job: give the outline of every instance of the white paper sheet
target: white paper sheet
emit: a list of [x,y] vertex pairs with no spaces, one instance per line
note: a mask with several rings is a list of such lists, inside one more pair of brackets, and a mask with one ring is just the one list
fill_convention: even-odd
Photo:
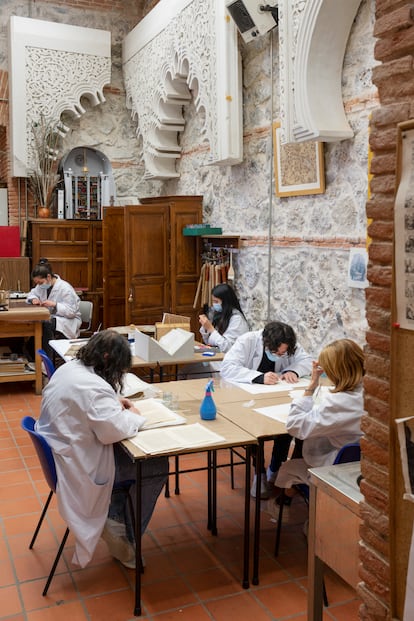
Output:
[[129,440],[147,454],[156,454],[181,449],[201,447],[218,444],[224,441],[224,438],[199,423],[187,425],[176,428],[167,428],[144,431],[140,431],[137,435]]
[[305,379],[301,379],[296,383],[292,384],[285,381],[281,381],[274,385],[269,385],[249,383],[231,382],[229,380],[229,383],[233,384],[239,388],[251,394],[269,393],[282,392],[290,391],[295,388],[301,388],[305,387],[309,385],[309,378]]
[[254,411],[264,415],[268,417],[281,422],[286,423],[288,414],[290,409],[290,403],[282,404],[254,409]]

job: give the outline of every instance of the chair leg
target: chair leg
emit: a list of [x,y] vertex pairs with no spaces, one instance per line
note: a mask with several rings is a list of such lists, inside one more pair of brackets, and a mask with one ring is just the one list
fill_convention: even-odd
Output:
[[66,528],[66,530],[62,540],[57,554],[51,570],[45,586],[42,595],[46,596],[47,593],[51,582],[53,578],[54,574],[62,553],[67,539],[69,534],[69,528]]
[[54,492],[50,491],[46,502],[43,509],[39,520],[31,541],[28,549],[32,549],[42,524],[45,516],[52,497]]
[[274,552],[274,556],[276,557],[278,556],[280,543],[281,531],[283,512],[284,507],[285,503],[285,492],[283,488],[279,498],[280,499],[279,512],[277,527],[276,532],[276,536]]

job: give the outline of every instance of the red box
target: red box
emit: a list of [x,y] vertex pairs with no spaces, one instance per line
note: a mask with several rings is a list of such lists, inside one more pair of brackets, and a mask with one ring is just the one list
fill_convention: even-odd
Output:
[[0,257],[20,257],[20,231],[19,226],[0,226]]

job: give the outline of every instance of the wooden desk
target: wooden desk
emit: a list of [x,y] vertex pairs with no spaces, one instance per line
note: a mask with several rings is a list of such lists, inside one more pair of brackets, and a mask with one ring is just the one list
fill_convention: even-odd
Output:
[[[294,390],[294,384],[286,384],[286,390],[272,393],[267,392],[252,394],[238,385],[219,379],[214,381],[214,387],[213,398],[218,408],[219,413],[228,420],[256,438],[259,447],[256,456],[256,471],[261,473],[263,462],[264,442],[286,433],[285,423],[274,420],[254,410],[259,407],[263,407],[291,402],[290,391]],[[175,382],[161,383],[156,385],[160,390],[167,391],[180,398],[181,392],[196,400],[199,406],[203,397],[207,380],[203,379],[183,380]],[[260,493],[256,493],[255,512],[253,558],[253,570],[252,581],[256,586],[259,582],[260,523]],[[261,477],[257,477],[259,486]],[[176,471],[178,466],[176,461]]]
[[363,498],[356,483],[360,472],[360,462],[349,463],[310,469],[310,500],[308,546],[308,621],[323,621],[323,574],[324,564],[328,565],[355,589],[358,582],[359,555],[358,544],[360,538],[359,529],[361,523],[359,504]]
[[[23,337],[34,337],[35,347],[35,353],[42,345],[42,321],[50,319],[50,313],[45,307],[26,305],[23,307],[11,308],[7,311],[0,312],[0,338]],[[19,381],[31,381],[35,380],[35,388],[36,394],[41,394],[42,390],[42,382],[41,359],[36,353],[35,362],[35,372],[29,371],[16,374],[0,374],[0,383]]]
[[134,615],[141,616],[141,574],[139,570],[141,557],[141,484],[141,465],[143,460],[158,457],[164,454],[168,457],[191,453],[207,452],[208,456],[207,462],[209,506],[208,526],[213,534],[217,534],[216,525],[217,488],[216,483],[216,471],[217,467],[216,454],[217,450],[227,448],[234,448],[242,446],[246,447],[245,474],[245,492],[244,535],[243,572],[242,584],[245,589],[249,587],[249,547],[250,515],[250,450],[252,445],[256,444],[256,440],[249,434],[220,415],[213,421],[202,421],[198,413],[199,401],[192,401],[181,402],[182,412],[178,411],[187,419],[188,424],[198,422],[207,428],[222,436],[223,440],[214,445],[199,446],[185,449],[175,450],[165,453],[147,455],[129,440],[125,440],[121,443],[130,457],[136,464],[136,501],[137,513],[135,523],[136,557],[135,588],[135,604]]

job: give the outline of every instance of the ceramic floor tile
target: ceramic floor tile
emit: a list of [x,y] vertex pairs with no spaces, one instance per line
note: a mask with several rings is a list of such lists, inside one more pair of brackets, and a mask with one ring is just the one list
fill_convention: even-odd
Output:
[[[306,621],[307,549],[301,528],[308,510],[295,500],[284,514],[280,555],[276,560],[273,555],[276,521],[264,502],[261,506],[260,569],[259,584],[246,590],[241,587],[243,548],[244,486],[243,467],[234,466],[235,490],[230,486],[230,470],[227,466],[218,470],[217,480],[218,502],[218,536],[213,536],[207,528],[206,471],[181,473],[179,479],[180,495],[174,495],[175,479],[170,477],[170,498],[160,497],[153,516],[142,542],[146,565],[142,580],[142,621],[227,621],[234,618],[238,621],[279,621],[283,613],[283,620]],[[41,594],[65,527],[53,499],[33,550],[27,549],[48,493],[47,485],[31,442],[19,424],[24,415],[38,416],[41,398],[34,395],[31,386],[0,385],[0,492],[0,621],[129,621],[133,619],[135,574],[112,559],[104,542],[100,541],[91,563],[84,570],[72,564],[74,538],[70,535],[47,597]],[[358,618],[359,603],[353,590],[332,572],[327,571],[326,582],[330,606],[323,614],[324,621],[353,621]],[[206,455],[180,456],[180,469],[205,468]],[[219,452],[218,464],[229,463],[228,450]],[[251,501],[251,528],[253,528],[254,505]]]

